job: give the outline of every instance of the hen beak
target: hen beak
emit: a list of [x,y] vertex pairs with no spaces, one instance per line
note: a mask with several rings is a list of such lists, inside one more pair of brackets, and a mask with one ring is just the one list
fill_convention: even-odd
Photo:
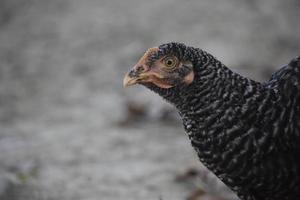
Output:
[[155,82],[159,79],[163,79],[164,77],[158,72],[154,72],[156,71],[152,70],[145,64],[150,54],[157,51],[158,49],[159,48],[155,47],[147,50],[146,52],[138,62],[125,76],[123,82],[123,86],[125,87],[140,83],[151,82]]
[[148,79],[148,75],[144,73],[138,73],[134,68],[128,72],[125,76],[123,82],[123,86],[126,87],[133,85],[138,84],[138,83]]
[[125,87],[133,85],[140,83],[150,82],[154,82],[157,80],[165,78],[160,74],[156,72],[150,71],[152,70],[146,71],[138,72],[140,71],[136,68],[138,67],[135,67],[129,71],[125,76],[123,80],[123,86]]
[[126,74],[123,80],[123,86],[126,87],[133,85],[137,83],[137,79],[133,78],[132,78],[127,74]]

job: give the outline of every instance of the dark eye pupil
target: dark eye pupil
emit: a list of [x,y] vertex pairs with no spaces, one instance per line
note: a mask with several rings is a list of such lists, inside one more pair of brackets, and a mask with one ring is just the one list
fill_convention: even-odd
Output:
[[172,60],[168,60],[167,63],[167,65],[172,65],[173,64]]

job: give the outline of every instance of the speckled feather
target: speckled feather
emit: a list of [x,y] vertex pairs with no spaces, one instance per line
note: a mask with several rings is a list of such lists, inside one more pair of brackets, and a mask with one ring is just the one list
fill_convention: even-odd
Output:
[[178,84],[174,88],[163,89],[151,84],[145,83],[144,85],[152,90],[174,105],[178,110],[181,117],[187,134],[202,163],[213,172],[243,200],[293,200],[300,199],[300,64],[300,57],[293,60],[286,66],[274,73],[269,81],[262,83],[257,82],[233,72],[211,55],[204,51],[197,48],[189,47],[179,43],[170,43],[159,46],[159,51],[152,55],[149,62],[153,61],[165,55],[171,54],[176,56],[183,61],[190,61],[193,65],[195,76],[193,83],[188,85]]

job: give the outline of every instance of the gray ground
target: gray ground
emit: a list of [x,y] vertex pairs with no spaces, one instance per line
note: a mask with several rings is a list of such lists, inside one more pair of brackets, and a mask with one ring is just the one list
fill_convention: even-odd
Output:
[[[2,0],[0,4],[0,177],[0,200],[40,200],[92,200],[100,199],[111,200],[120,199],[137,200],[144,199],[183,200],[194,190],[200,186],[211,193],[199,199],[212,199],[218,196],[229,199],[235,198],[230,192],[199,164],[179,121],[178,117],[171,107],[155,95],[141,87],[136,87],[124,90],[122,86],[122,76],[137,60],[147,48],[169,41],[180,41],[206,50],[214,55],[235,71],[258,80],[264,80],[276,69],[300,53],[299,0],[230,0],[202,1],[158,0],[148,1],[130,0],[126,1],[60,0]],[[200,177],[182,181],[175,181],[176,176],[191,166],[196,166],[200,171]]]

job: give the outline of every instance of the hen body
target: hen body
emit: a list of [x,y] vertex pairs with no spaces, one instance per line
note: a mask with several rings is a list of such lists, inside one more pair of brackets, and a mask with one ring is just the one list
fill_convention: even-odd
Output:
[[157,93],[176,107],[182,119],[185,130],[202,163],[215,174],[243,200],[300,200],[300,57],[293,59],[290,63],[273,74],[270,80],[262,83],[257,82],[233,72],[211,55],[199,49],[176,43],[170,43],[159,46],[157,53],[151,55],[150,61],[157,59],[164,55],[174,55],[180,60],[192,62],[194,77],[193,82],[189,84],[177,84],[169,88],[162,88],[148,82],[142,84]]

